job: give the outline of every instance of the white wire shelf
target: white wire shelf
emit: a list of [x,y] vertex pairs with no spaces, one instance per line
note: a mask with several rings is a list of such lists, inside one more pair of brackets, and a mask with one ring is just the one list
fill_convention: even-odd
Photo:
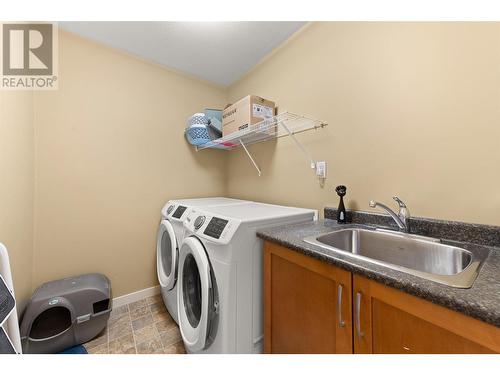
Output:
[[230,134],[226,136],[206,143],[195,148],[201,150],[211,148],[230,150],[242,146],[246,149],[245,146],[252,144],[286,136],[290,136],[307,131],[319,129],[327,126],[327,123],[289,112],[285,112],[268,119],[264,120],[247,128]]

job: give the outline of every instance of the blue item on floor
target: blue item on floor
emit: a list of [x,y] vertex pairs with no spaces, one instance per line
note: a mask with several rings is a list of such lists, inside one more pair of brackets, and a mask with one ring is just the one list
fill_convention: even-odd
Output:
[[83,345],[76,345],[78,346],[74,346],[59,353],[57,354],[89,354]]

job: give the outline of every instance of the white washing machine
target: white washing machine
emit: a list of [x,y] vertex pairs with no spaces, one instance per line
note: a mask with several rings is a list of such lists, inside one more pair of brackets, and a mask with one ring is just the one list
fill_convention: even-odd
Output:
[[263,349],[263,257],[262,241],[256,235],[256,230],[265,227],[301,222],[311,221],[317,218],[317,211],[313,210],[272,205],[260,203],[250,203],[230,206],[190,209],[184,222],[185,234],[179,253],[178,288],[178,316],[181,333],[186,349],[190,353],[261,353]]
[[183,239],[184,229],[182,223],[187,214],[187,209],[191,207],[204,207],[222,205],[232,205],[236,204],[247,203],[248,201],[222,197],[210,197],[208,198],[180,199],[168,201],[161,211],[161,220],[159,226],[157,237],[157,274],[164,303],[173,319],[178,323],[177,314],[177,281],[178,249]]

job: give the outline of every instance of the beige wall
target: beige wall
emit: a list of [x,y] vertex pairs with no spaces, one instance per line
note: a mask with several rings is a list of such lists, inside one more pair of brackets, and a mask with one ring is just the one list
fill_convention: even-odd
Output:
[[33,254],[33,94],[29,92],[0,91],[0,241],[8,248],[14,282],[16,296],[20,305],[30,296],[32,284]]
[[225,102],[225,91],[220,88],[186,77],[61,31],[59,37],[59,90],[51,92],[36,92],[34,98],[35,120],[35,259],[34,285],[53,279],[85,272],[102,272],[111,279],[114,295],[118,296],[152,286],[157,284],[155,265],[156,233],[161,207],[170,198],[225,194],[225,164],[219,153],[211,151],[196,153],[183,139],[184,124],[189,115],[206,107],[222,107]]
[[316,23],[309,26],[240,81],[229,88],[229,99],[233,101],[250,93],[277,101],[280,109],[313,116],[329,123],[327,129],[300,135],[300,139],[316,159],[328,161],[328,177],[325,188],[320,187],[305,159],[289,138],[250,147],[263,171],[263,176],[259,178],[241,150],[230,154],[228,165],[228,193],[233,196],[286,204],[319,208],[338,204],[333,186],[344,184],[348,186],[347,206],[367,210],[370,198],[391,204],[391,196],[397,194],[407,202],[413,215],[500,225],[500,47],[500,23]]
[[[198,81],[61,31],[60,36],[60,89],[53,92],[0,92],[0,239],[10,249],[17,294],[24,299],[43,281],[85,272],[103,272],[111,278],[115,297],[155,285],[155,238],[160,209],[166,200],[176,197],[227,195],[269,202],[318,208],[338,203],[333,187],[341,183],[348,185],[348,207],[366,209],[370,198],[388,202],[393,194],[400,194],[415,215],[500,225],[500,182],[498,142],[500,135],[500,24],[315,23],[302,31],[236,84],[224,89]],[[203,151],[198,154],[184,141],[182,133],[186,117],[207,106],[220,107],[250,93],[275,100],[281,109],[313,116],[331,124],[326,129],[298,135],[316,159],[328,161],[328,177],[325,187],[320,186],[307,162],[289,138],[250,147],[264,174],[259,178],[242,150],[229,152]]]

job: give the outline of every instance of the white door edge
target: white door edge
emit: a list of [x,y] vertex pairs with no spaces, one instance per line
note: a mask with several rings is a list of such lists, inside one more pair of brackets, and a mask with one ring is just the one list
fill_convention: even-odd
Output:
[[[174,229],[171,223],[167,220],[161,220],[157,236],[157,274],[160,285],[162,288],[166,288],[168,290],[172,289],[175,285],[176,280],[177,256],[177,243]],[[164,267],[162,259],[162,250],[161,246],[164,233],[168,233],[170,240],[170,247],[172,252],[171,257],[172,263],[170,266],[170,274],[166,275],[164,271]]]
[[[210,278],[210,265],[204,248],[200,240],[194,237],[187,237],[181,246],[179,258],[179,273],[178,296],[178,313],[179,325],[182,337],[187,350],[193,352],[201,351],[205,346],[208,332],[208,304],[211,285]],[[185,270],[185,263],[186,259],[190,254],[194,257],[200,277],[201,291],[201,310],[200,319],[196,327],[193,327],[189,321],[185,307],[183,278]]]

